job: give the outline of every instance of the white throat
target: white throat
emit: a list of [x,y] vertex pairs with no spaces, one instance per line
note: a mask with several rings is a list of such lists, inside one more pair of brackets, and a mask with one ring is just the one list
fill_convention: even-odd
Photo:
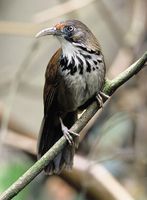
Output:
[[60,40],[61,45],[62,47],[63,55],[67,57],[68,57],[69,61],[71,58],[72,57],[73,57],[77,54],[79,54],[79,52],[77,48],[71,43],[67,41],[62,39],[63,40]]
[[[99,59],[99,60],[103,60],[103,56],[100,54],[101,55],[91,54],[89,52],[85,52],[85,51],[80,49],[78,44],[74,43],[70,43],[70,42],[65,40],[61,38],[59,38],[59,42],[60,41],[63,53],[63,57],[66,57],[68,61],[68,63],[69,65],[72,61],[73,58],[75,62],[76,67],[77,65],[78,67],[79,61],[78,57],[79,58],[83,61],[83,66],[86,67],[87,65],[86,61],[84,57],[85,54],[85,56],[87,55],[91,56],[91,59],[89,59],[89,63],[92,65],[93,65],[93,61]],[[83,45],[79,45],[82,46],[85,48],[85,46]]]

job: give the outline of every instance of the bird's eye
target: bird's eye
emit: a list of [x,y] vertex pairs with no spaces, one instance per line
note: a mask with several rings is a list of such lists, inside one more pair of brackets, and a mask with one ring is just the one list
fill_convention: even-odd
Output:
[[67,26],[65,27],[66,31],[71,32],[75,29],[74,28],[73,26]]

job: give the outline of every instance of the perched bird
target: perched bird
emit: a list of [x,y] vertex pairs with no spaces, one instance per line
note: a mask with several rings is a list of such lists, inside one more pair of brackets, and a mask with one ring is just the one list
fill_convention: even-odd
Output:
[[49,150],[58,139],[64,135],[68,141],[68,143],[62,151],[58,154],[54,160],[50,162],[45,168],[45,172],[49,174],[59,174],[63,168],[71,168],[73,164],[73,158],[76,144],[78,140],[78,134],[71,131],[69,129],[77,119],[77,112],[85,108],[96,98],[101,103],[103,93],[101,92],[105,81],[105,64],[104,59],[99,42],[86,25],[77,20],[68,20],[59,23],[51,28],[47,28],[39,32],[36,37],[51,35],[55,36],[60,42],[61,46],[52,57],[47,67],[45,75],[44,96],[44,116],[41,127],[38,142],[38,159]]

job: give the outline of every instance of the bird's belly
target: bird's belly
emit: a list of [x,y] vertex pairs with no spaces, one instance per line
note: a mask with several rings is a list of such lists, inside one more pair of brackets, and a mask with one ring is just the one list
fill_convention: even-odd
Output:
[[101,89],[101,85],[99,81],[99,76],[98,72],[94,71],[89,72],[85,72],[85,73],[81,75],[78,73],[73,74],[75,75],[69,75],[63,77],[62,80],[58,90],[58,102],[60,102],[60,104],[61,110],[70,111],[76,110],[77,108],[81,106],[88,100],[95,95]]

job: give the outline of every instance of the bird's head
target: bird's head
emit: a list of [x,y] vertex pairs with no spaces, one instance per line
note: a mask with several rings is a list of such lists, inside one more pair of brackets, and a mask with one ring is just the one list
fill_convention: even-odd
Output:
[[61,43],[61,45],[69,44],[69,43],[75,46],[82,46],[89,49],[94,50],[100,50],[100,46],[97,40],[93,34],[86,25],[81,22],[77,20],[69,20],[62,22],[58,23],[54,26],[50,28],[46,28],[37,33],[36,37],[40,37],[43,36],[52,35],[57,37]]

